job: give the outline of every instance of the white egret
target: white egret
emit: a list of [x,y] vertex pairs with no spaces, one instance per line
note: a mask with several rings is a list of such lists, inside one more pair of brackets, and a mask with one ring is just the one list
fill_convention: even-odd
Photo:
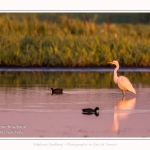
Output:
[[108,62],[108,63],[116,65],[116,68],[114,70],[114,75],[113,79],[116,84],[118,84],[118,87],[123,91],[124,97],[125,95],[125,91],[129,91],[135,94],[136,94],[136,92],[132,85],[127,77],[123,76],[119,76],[118,78],[117,73],[117,72],[119,68],[119,64],[118,61],[114,60],[113,62]]

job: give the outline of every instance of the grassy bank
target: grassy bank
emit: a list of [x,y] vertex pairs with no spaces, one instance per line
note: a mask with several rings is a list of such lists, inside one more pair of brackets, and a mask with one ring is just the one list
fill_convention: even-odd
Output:
[[8,14],[0,17],[0,66],[33,66],[64,67],[95,67],[108,66],[107,62],[115,59],[120,61],[121,66],[148,67],[150,66],[150,25],[138,24],[135,25],[131,24],[115,24],[107,23],[97,24],[92,20],[88,21],[75,18],[70,18],[64,15],[60,16],[57,23],[51,21],[47,22],[38,20],[34,14],[29,16],[20,18],[18,19],[14,17],[13,18]]

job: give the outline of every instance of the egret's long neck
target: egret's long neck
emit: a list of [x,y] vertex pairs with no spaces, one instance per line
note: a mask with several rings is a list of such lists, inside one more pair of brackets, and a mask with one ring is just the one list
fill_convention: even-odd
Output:
[[119,65],[118,64],[114,70],[114,77],[113,78],[115,83],[117,84],[118,82],[117,70],[119,69]]

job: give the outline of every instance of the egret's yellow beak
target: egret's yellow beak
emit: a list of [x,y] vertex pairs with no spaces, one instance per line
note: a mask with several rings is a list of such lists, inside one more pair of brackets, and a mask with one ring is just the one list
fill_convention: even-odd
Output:
[[112,62],[106,62],[110,64],[115,64]]

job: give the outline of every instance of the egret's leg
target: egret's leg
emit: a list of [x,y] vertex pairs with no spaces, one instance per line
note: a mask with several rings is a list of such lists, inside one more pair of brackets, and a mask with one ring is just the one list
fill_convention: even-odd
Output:
[[123,96],[122,100],[125,100],[125,92],[126,91],[122,90],[123,94]]
[[122,100],[126,100],[126,98],[124,94],[123,95]]
[[125,95],[125,91],[123,91],[124,97]]

